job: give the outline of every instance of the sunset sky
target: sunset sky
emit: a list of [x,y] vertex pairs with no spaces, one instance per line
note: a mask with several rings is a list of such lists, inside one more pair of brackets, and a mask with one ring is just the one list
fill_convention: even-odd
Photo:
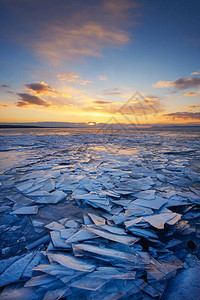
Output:
[[106,122],[110,118],[115,122],[125,123],[138,121],[142,124],[200,124],[200,0],[154,0],[150,1],[108,0],[101,1],[87,0],[0,0],[0,123],[47,122]]

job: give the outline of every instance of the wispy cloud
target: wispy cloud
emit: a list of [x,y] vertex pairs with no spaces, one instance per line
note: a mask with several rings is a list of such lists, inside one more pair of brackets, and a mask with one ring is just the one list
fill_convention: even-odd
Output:
[[200,112],[177,112],[173,113],[166,114],[162,115],[164,116],[171,119],[181,119],[185,120],[187,119],[200,120]]
[[172,87],[179,90],[182,90],[190,88],[196,88],[200,87],[200,77],[199,77],[191,76],[193,77],[181,78],[174,81],[159,81],[154,85],[152,86],[155,88],[163,88]]
[[200,105],[192,105],[187,107],[190,109],[195,109],[200,108]]
[[92,81],[86,80],[82,80],[79,75],[76,75],[72,73],[65,73],[61,74],[58,74],[57,76],[60,80],[64,80],[68,82],[75,83],[77,83],[81,85],[86,85],[90,83],[92,83]]
[[97,100],[93,102],[96,104],[101,104],[102,105],[107,104],[111,104],[111,102],[107,101],[106,101]]
[[8,105],[0,103],[0,107],[3,108],[7,108],[11,106]]
[[16,94],[19,96],[19,101],[15,104],[19,107],[23,107],[33,105],[42,106],[46,107],[50,106],[50,103],[49,103],[45,100],[37,96],[31,95],[27,93],[20,93]]
[[159,113],[164,111],[164,108],[160,98],[155,98],[147,97],[141,100],[137,99],[133,99],[129,101],[125,102],[117,102],[99,101],[95,101],[93,102],[99,106],[94,106],[89,105],[82,108],[86,111],[94,112],[101,111],[101,113],[105,113],[115,115],[144,115],[142,116]]
[[9,86],[10,85],[4,84],[0,84],[0,88],[8,88]]
[[121,95],[121,92],[105,92],[104,94],[106,95],[117,96]]
[[[130,38],[128,29],[138,18],[138,9],[139,5],[134,1],[130,0],[125,0],[121,1],[117,0],[104,0],[102,1],[94,1],[89,4],[91,5],[73,5],[69,6],[69,14],[68,16],[60,14],[57,17],[43,23],[41,27],[42,29],[37,35],[37,39],[32,39],[31,42],[35,52],[52,63],[58,63],[67,60],[76,60],[87,56],[98,57],[103,57],[103,50],[109,47],[118,47],[129,44]],[[129,18],[131,11],[132,13],[132,19]]]
[[192,92],[188,92],[190,93],[185,93],[184,96],[194,96],[198,95],[198,93]]
[[104,81],[108,81],[108,78],[106,76],[102,75],[100,75],[99,78],[99,80]]

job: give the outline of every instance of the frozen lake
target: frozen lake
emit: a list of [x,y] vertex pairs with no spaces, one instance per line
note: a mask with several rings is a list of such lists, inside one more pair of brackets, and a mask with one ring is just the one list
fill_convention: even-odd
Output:
[[[183,128],[156,130],[116,130],[112,132],[94,129],[35,129],[0,129],[0,168],[1,196],[0,200],[1,262],[0,273],[1,299],[95,299],[170,299],[176,294],[177,299],[181,299],[183,290],[187,288],[186,276],[199,272],[200,206],[200,131],[196,128]],[[197,299],[200,283],[195,277],[195,287],[190,294],[191,299]]]

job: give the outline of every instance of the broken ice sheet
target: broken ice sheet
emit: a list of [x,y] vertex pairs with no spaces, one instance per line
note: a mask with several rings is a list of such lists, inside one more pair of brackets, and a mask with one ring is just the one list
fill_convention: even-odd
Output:
[[139,193],[135,194],[135,197],[140,198],[138,199],[151,200],[155,199],[155,190],[145,190],[147,191],[137,192]]
[[161,214],[156,214],[149,216],[145,216],[143,217],[144,221],[145,221],[149,223],[154,227],[160,229],[164,229],[164,227],[165,223],[174,225],[173,224],[177,222],[178,222],[181,217],[181,215],[180,214],[172,213],[159,213]]
[[66,243],[66,240],[62,238],[60,232],[58,231],[51,231],[50,234],[53,245],[57,248],[63,248],[70,249],[70,245]]
[[89,290],[91,291],[95,291],[101,288],[109,279],[99,278],[95,278],[95,281],[94,278],[91,278],[86,275],[82,277],[76,281],[70,284],[71,287],[75,287],[79,289]]
[[136,271],[129,271],[123,268],[109,267],[98,267],[96,270],[86,276],[89,278],[94,278],[92,279],[99,277],[97,278],[110,279],[114,279],[127,280],[131,280],[135,279],[136,273]]
[[31,252],[26,255],[24,255],[20,257],[7,268],[0,276],[0,287],[9,284],[13,282],[17,282],[19,280],[28,264],[29,264],[35,254],[34,252]]
[[90,213],[88,213],[88,215],[96,225],[104,225],[105,223],[105,219],[97,215]]
[[116,260],[120,260],[135,264],[141,264],[141,261],[139,257],[131,253],[128,253],[120,251],[110,248],[105,248],[107,247],[102,248],[95,246],[91,244],[76,244],[72,246],[74,251],[78,250],[82,250],[86,252],[93,253],[98,255],[112,258]]
[[28,205],[33,204],[34,201],[27,197],[21,194],[11,194],[7,196],[8,199],[13,202],[20,205],[24,206]]
[[147,239],[158,239],[158,237],[155,231],[150,229],[135,227],[137,226],[130,226],[132,227],[128,228],[129,231],[133,233],[133,234],[137,236],[141,236]]
[[96,266],[78,258],[73,257],[72,255],[62,254],[47,253],[48,258],[51,259],[56,262],[67,268],[79,271],[88,272],[92,272],[96,267]]
[[44,196],[41,195],[36,192],[37,193],[32,193],[28,195],[31,197],[32,197],[39,198],[35,200],[36,203],[45,204],[57,204],[59,202],[64,200],[67,196],[67,194],[62,191],[60,191],[56,190],[51,193],[46,192],[45,194],[44,192]]
[[50,224],[44,226],[47,228],[51,230],[56,230],[61,231],[59,230],[65,229],[65,226],[59,223],[54,221],[55,222],[51,222]]
[[96,228],[90,227],[89,226],[85,228],[90,232],[93,233],[98,236],[105,238],[109,240],[124,244],[131,245],[132,245],[138,241],[140,239],[133,237],[132,237],[128,235],[122,234],[124,235],[114,234],[109,232],[103,231],[105,230],[100,230]]
[[91,232],[86,229],[88,228],[83,228],[81,229],[74,234],[69,237],[66,241],[66,243],[71,243],[78,242],[86,240],[90,240],[98,237],[97,236],[96,234]]
[[153,179],[152,181],[151,177],[145,177],[147,178],[135,179],[131,179],[127,180],[125,184],[123,182],[118,184],[117,185],[118,188],[122,189],[127,190],[131,189],[132,191],[136,190],[140,190],[144,191],[150,189],[154,184]]
[[44,274],[45,275],[40,275],[36,277],[31,278],[30,280],[26,282],[25,287],[39,286],[42,285],[52,282],[56,280],[56,277],[50,275]]
[[28,215],[37,214],[38,210],[38,206],[25,206],[27,207],[22,207],[17,209],[10,213],[11,214],[24,215]]
[[156,196],[155,199],[151,200],[136,199],[136,200],[131,203],[134,205],[143,206],[148,208],[155,209],[160,209],[167,201],[167,200],[159,196]]

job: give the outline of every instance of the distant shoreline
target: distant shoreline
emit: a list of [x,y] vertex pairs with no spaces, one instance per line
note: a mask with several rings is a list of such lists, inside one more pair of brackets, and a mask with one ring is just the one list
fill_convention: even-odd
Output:
[[[15,129],[26,128],[47,129],[49,128],[54,129],[58,128],[59,129],[63,128],[64,129],[87,129],[91,128],[96,129],[101,129],[101,125],[100,127],[96,126],[84,126],[80,127],[66,126],[46,126],[28,125],[0,125],[0,129],[12,129],[17,128]],[[122,128],[127,130],[138,129],[148,130],[163,129],[171,129],[186,128],[190,129],[191,128],[195,128],[200,129],[200,125],[165,125],[161,126],[157,125],[159,126],[142,126]],[[113,128],[113,130],[120,130],[120,128],[116,128]],[[106,130],[105,126],[104,129],[102,126],[102,130]],[[106,129],[109,130],[109,128]]]

